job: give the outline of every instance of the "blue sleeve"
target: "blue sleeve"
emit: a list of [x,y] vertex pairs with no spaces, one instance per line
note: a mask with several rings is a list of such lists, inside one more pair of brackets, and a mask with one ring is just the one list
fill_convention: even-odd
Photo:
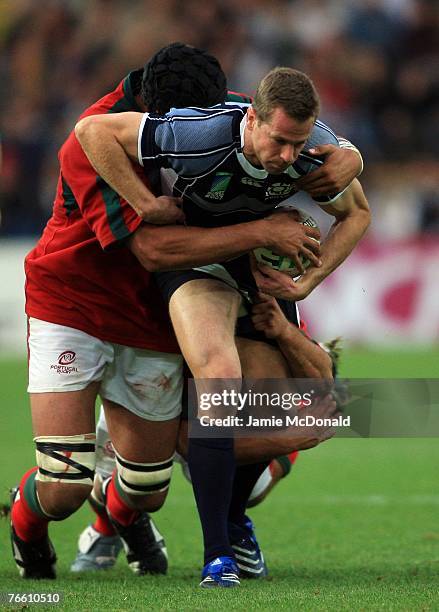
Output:
[[[319,145],[328,144],[332,144],[338,147],[340,146],[338,139],[334,132],[325,124],[321,121],[317,120],[309,138],[306,143],[298,159],[293,165],[294,169],[302,176],[304,176],[319,168],[324,162],[323,158],[309,154],[309,149],[313,148]],[[314,198],[320,205],[328,204],[336,200],[343,192],[335,194],[329,194],[325,196]]]
[[189,108],[185,109],[173,109],[163,117],[147,115],[142,125],[139,137],[139,160],[146,169],[153,167],[171,167],[181,178],[197,177],[209,171],[217,165],[240,144],[239,135],[239,125],[243,115],[242,109],[234,108],[226,108],[204,109]]

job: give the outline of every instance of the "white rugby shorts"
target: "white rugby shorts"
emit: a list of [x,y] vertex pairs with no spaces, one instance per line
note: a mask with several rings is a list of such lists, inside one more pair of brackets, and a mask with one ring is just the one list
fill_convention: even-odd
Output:
[[101,381],[99,393],[102,397],[123,406],[136,415],[149,420],[162,421],[173,419],[180,414],[183,383],[182,365],[183,360],[181,355],[134,348],[103,341],[77,329],[30,318],[28,342],[29,354],[29,381],[28,392],[36,393],[78,391],[85,388],[92,382]]

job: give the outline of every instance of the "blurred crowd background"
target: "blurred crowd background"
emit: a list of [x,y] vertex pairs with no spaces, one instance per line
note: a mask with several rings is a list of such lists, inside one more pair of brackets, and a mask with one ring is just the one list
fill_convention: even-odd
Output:
[[403,238],[423,231],[439,235],[439,104],[439,0],[239,0],[184,0],[0,0],[0,132],[2,148],[0,195],[0,237],[37,235],[50,215],[57,175],[57,150],[83,109],[115,86],[128,71],[142,65],[161,46],[177,40],[205,48],[220,59],[232,89],[252,93],[260,78],[274,65],[296,66],[311,75],[322,97],[322,119],[361,148],[367,166],[362,179],[374,213],[373,235],[387,240]]

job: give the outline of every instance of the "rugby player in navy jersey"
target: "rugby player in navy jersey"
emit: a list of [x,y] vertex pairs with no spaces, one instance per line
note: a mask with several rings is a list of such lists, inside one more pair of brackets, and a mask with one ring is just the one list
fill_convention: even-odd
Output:
[[[138,160],[147,172],[162,168],[173,197],[181,195],[187,223],[207,227],[227,226],[263,217],[297,190],[296,181],[315,167],[316,162],[310,152],[317,145],[338,144],[334,133],[318,120],[319,102],[314,86],[305,74],[287,68],[273,69],[262,81],[251,106],[220,105],[212,109],[175,109],[163,118],[133,113],[109,117],[87,117],[76,126],[76,134],[91,162],[100,174],[145,218],[159,214],[160,203],[132,171],[131,160]],[[289,252],[278,251],[296,260],[298,269],[302,271],[299,252],[316,264],[297,282],[269,270],[250,272],[249,258],[236,259],[224,265],[158,274],[159,283],[169,303],[171,317],[180,347],[200,390],[201,381],[211,379],[241,379],[241,368],[234,338],[234,331],[241,299],[240,291],[252,294],[257,288],[278,298],[303,299],[348,256],[368,227],[370,216],[368,206],[359,182],[355,180],[343,193],[322,195],[317,198],[326,210],[336,219],[322,247],[322,260],[309,233],[300,247]],[[201,586],[234,586],[240,583],[227,528],[235,467],[232,441],[221,427],[212,427],[214,438],[205,439],[201,424],[195,420],[189,445],[188,458],[203,531],[205,552]],[[176,267],[171,252],[165,267],[170,270]],[[244,515],[246,500],[239,512]]]

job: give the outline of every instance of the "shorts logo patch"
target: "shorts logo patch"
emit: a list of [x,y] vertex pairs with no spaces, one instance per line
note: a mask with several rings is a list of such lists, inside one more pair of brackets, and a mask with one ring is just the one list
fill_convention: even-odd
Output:
[[57,364],[51,364],[50,369],[56,370],[58,374],[70,374],[78,371],[77,367],[71,365],[76,359],[76,352],[69,350],[63,352],[59,355]]
[[63,365],[68,365],[74,362],[76,358],[76,353],[73,351],[65,351],[59,355],[58,360],[58,364]]

